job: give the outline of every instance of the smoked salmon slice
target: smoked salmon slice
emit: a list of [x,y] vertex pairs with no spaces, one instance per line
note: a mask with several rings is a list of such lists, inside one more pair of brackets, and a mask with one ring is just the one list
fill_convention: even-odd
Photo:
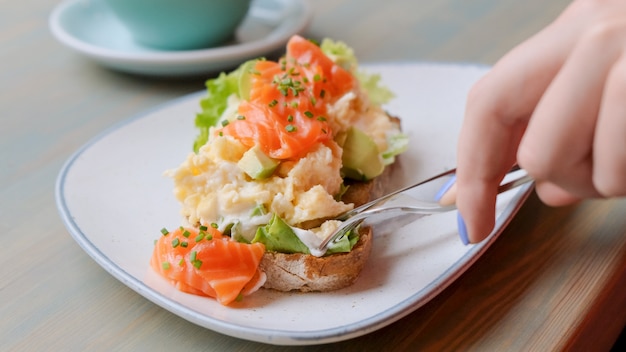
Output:
[[355,82],[354,76],[325,55],[319,46],[299,36],[293,36],[288,43],[285,57],[277,62],[260,60],[256,62],[252,70],[250,95],[248,100],[240,103],[237,119],[215,133],[230,135],[241,141],[244,145],[251,147],[258,145],[265,154],[275,159],[297,159],[303,156],[318,144],[332,139],[333,135],[327,120],[327,106],[331,104],[353,89]]
[[165,234],[156,241],[151,262],[152,269],[170,281],[181,291],[193,294],[213,297],[221,304],[228,305],[242,296],[250,294],[262,286],[265,281],[265,274],[259,270],[259,264],[265,252],[265,246],[260,243],[249,244],[236,242],[211,227],[199,231],[195,229],[181,227],[171,232],[163,230]]

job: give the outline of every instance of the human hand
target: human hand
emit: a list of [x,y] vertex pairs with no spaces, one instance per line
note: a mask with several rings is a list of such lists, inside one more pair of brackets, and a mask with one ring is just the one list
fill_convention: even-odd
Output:
[[550,25],[505,55],[470,91],[458,146],[457,179],[457,205],[460,213],[459,230],[464,243],[481,241],[492,231],[495,221],[495,205],[498,185],[511,166],[517,163],[536,179],[536,192],[544,203],[555,206],[570,204],[584,198],[626,196],[626,0],[579,0],[574,2]]

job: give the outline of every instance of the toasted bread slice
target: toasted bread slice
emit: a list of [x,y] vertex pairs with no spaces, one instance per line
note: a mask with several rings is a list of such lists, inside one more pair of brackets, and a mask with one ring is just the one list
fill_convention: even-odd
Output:
[[[350,252],[333,254],[321,257],[299,253],[290,254],[273,252],[266,252],[259,267],[267,274],[267,279],[263,287],[283,291],[299,291],[303,292],[320,291],[324,292],[343,288],[352,285],[360,274],[371,253],[373,242],[373,233],[371,227],[363,227],[360,231],[360,239]],[[386,168],[383,174],[372,180],[365,182],[355,182],[349,185],[347,192],[343,195],[343,200],[348,203],[353,203],[358,206],[381,196],[390,190],[389,186],[392,175],[400,163],[396,162]]]
[[274,252],[266,252],[260,264],[260,268],[267,275],[267,279],[263,287],[283,291],[297,290],[302,292],[319,291],[330,291],[349,286],[357,279],[371,252],[373,237],[371,228],[361,228],[359,241],[349,253],[340,253],[322,257],[316,257],[311,255],[299,253],[289,254]]

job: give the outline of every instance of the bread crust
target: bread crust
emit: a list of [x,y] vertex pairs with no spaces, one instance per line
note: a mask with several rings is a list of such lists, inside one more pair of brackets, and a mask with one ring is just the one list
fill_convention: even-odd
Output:
[[260,264],[260,268],[267,275],[267,279],[263,287],[283,291],[291,291],[295,290],[303,292],[336,290],[354,284],[368,259],[372,249],[373,235],[371,228],[365,227],[360,229],[360,239],[350,252],[333,254],[328,256],[320,257],[299,253],[289,254],[274,252],[266,252]]

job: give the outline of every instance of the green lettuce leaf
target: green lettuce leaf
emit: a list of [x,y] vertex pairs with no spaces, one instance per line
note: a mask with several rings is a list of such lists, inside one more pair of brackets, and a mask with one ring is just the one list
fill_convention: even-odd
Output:
[[201,131],[194,142],[193,149],[197,153],[200,147],[204,145],[208,141],[209,133],[209,128],[216,125],[227,106],[228,102],[228,97],[232,94],[238,94],[238,83],[239,71],[236,70],[228,74],[222,72],[216,79],[211,79],[206,82],[207,94],[200,102],[201,112],[196,114],[195,126]]
[[340,41],[335,41],[327,38],[322,41],[320,47],[325,54],[338,65],[354,74],[358,79],[363,90],[367,92],[371,102],[375,104],[385,104],[396,96],[392,93],[390,89],[381,84],[381,77],[377,74],[369,74],[358,69],[358,62],[353,49],[346,44]]
[[325,38],[320,45],[321,50],[334,62],[346,70],[353,73],[357,70],[358,66],[358,62],[354,53],[353,49],[343,42],[339,41],[335,41],[329,38]]
[[382,153],[383,162],[386,166],[392,164],[395,160],[395,156],[396,156],[404,152],[408,149],[409,139],[407,135],[403,133],[399,133],[392,135],[387,138],[388,146],[386,151]]
[[393,92],[389,88],[385,86],[380,82],[381,78],[380,74],[370,74],[360,71],[355,74],[358,79],[360,83],[362,88],[367,92],[370,100],[374,104],[381,105],[386,103],[392,100],[395,96]]

